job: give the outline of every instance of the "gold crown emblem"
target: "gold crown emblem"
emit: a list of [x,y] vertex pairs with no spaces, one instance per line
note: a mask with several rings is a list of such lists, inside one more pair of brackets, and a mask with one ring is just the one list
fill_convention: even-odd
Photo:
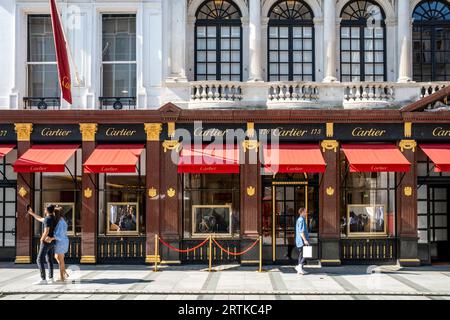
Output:
[[85,189],[84,192],[84,197],[88,199],[92,197],[93,192],[92,189],[90,189],[89,187]]
[[327,188],[326,191],[326,192],[328,196],[332,196],[334,194],[334,190],[331,186]]
[[174,188],[169,188],[167,191],[167,195],[171,198],[175,196],[175,192],[176,192]]
[[408,197],[412,195],[412,187],[409,186],[404,188],[404,192],[405,196],[409,196]]
[[148,195],[151,199],[152,198],[156,197],[157,193],[157,190],[156,189],[152,187],[153,188],[149,188],[148,191]]
[[23,199],[27,194],[28,193],[24,187],[23,186],[19,189],[18,193]]
[[247,190],[247,195],[249,196],[253,196],[255,193],[255,188],[252,186],[248,186],[246,192]]

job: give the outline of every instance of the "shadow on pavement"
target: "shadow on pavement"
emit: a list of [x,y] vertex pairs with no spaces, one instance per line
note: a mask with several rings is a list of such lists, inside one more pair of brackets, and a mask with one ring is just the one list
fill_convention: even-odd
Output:
[[135,279],[127,278],[121,278],[115,279],[101,278],[99,279],[82,279],[77,282],[80,284],[95,284],[116,285],[135,284],[146,283],[150,283],[154,281],[152,280]]

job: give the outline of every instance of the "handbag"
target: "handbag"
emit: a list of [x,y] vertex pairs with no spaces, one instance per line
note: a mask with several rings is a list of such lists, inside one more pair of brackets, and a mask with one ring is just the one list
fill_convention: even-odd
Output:
[[306,258],[312,258],[312,246],[303,246],[303,257]]

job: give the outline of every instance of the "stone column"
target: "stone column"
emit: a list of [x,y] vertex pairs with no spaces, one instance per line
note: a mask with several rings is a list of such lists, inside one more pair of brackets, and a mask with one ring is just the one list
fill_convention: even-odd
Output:
[[[340,240],[340,223],[339,200],[340,192],[339,188],[340,184],[339,179],[339,143],[335,140],[325,140],[321,142],[322,153],[327,165],[326,170],[322,175],[320,187],[319,212],[319,242],[321,255],[320,260],[322,265],[341,265],[339,244]],[[326,126],[333,127],[331,123]],[[327,136],[329,131],[333,131],[327,129]]]
[[[97,191],[94,182],[96,179],[96,174],[84,173],[83,169],[82,176],[82,196],[81,219],[81,258],[80,263],[85,264],[96,264],[97,240],[97,223],[98,219],[97,214]],[[95,149],[95,137],[97,130],[97,124],[93,123],[80,123],[80,131],[82,135],[82,163],[85,163]]]
[[410,5],[408,0],[398,0],[398,22],[397,33],[398,31],[399,69],[398,82],[407,82],[412,80],[412,48],[411,44],[412,38],[412,30],[410,14]]
[[337,81],[336,74],[336,18],[335,20],[336,12],[336,0],[324,0],[324,78],[323,82],[333,82]]
[[159,255],[155,255],[155,235],[159,235],[160,231],[160,200],[161,196],[160,173],[161,169],[160,162],[160,155],[161,151],[160,142],[160,134],[162,130],[162,123],[145,123],[145,130],[147,134],[146,153],[146,189],[147,187],[146,201],[146,263],[155,263],[155,258],[159,261]]
[[[32,183],[33,181],[31,173],[22,173],[17,175],[17,210],[16,233],[16,255],[15,264],[31,263],[32,255],[32,224],[33,218],[29,215],[25,215],[27,205],[32,203],[33,196],[32,189]],[[31,123],[19,123],[15,125],[15,130],[17,134],[17,148],[18,152],[17,157],[21,156],[30,148],[31,144],[30,139],[33,126]]]
[[261,5],[260,0],[250,0],[249,3],[249,81],[262,81],[261,54]]
[[171,80],[178,81],[187,81],[186,76],[186,61],[185,57],[186,37],[186,32],[187,10],[186,0],[171,0],[171,41],[170,68],[171,72],[170,76]]
[[420,265],[420,261],[418,257],[418,238],[417,227],[418,223],[417,206],[417,185],[416,162],[416,155],[417,143],[413,140],[401,140],[399,144],[400,149],[405,157],[411,164],[411,168],[407,173],[397,173],[397,179],[400,183],[397,188],[397,229],[399,240],[399,245],[397,254],[400,265],[405,266],[416,266]]

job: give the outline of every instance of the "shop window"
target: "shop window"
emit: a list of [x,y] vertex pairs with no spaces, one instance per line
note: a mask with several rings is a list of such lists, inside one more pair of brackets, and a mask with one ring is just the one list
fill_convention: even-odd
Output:
[[14,247],[15,245],[16,210],[16,184],[17,176],[13,171],[12,164],[17,157],[17,151],[13,150],[4,157],[0,159],[0,248],[5,247]]
[[341,81],[346,82],[373,81],[379,82],[386,81],[385,40],[385,24],[384,20],[385,16],[380,6],[371,1],[351,1],[343,9],[341,13],[340,42]]
[[348,164],[342,152],[341,157],[341,181],[342,185],[341,214],[341,235],[344,237],[394,237],[396,234],[395,230],[396,216],[396,204],[395,200],[396,196],[396,178],[394,172],[349,172]]
[[[37,214],[43,215],[46,207],[50,204],[61,207],[68,226],[68,234],[72,236],[80,235],[81,231],[81,167],[81,151],[79,148],[66,164],[66,170],[62,173],[35,173],[34,183],[35,189],[34,209]],[[42,224],[34,220],[34,231],[35,235],[39,235],[42,230]]]
[[450,81],[450,7],[447,1],[422,1],[415,7],[412,18],[413,18],[413,77],[414,81]]
[[136,15],[112,14],[102,14],[102,21],[102,91],[103,97],[136,97],[136,79]]
[[52,97],[59,97],[60,95],[56,61],[55,49],[53,35],[51,19],[50,15],[28,15],[28,41],[27,64],[28,96],[37,98]]
[[273,5],[269,13],[268,44],[268,59],[269,81],[314,81],[314,36],[313,15],[312,11],[307,4],[301,1],[294,1],[280,0]]
[[198,237],[203,238],[213,233],[217,237],[238,237],[240,230],[240,214],[239,210],[240,206],[239,178],[239,174],[183,174],[183,210],[184,214],[183,221],[184,238]]
[[196,15],[195,38],[195,81],[210,80],[221,80],[242,81],[242,55],[241,51],[242,43],[241,14],[238,8],[232,1],[226,0],[206,0],[199,8]]
[[145,235],[145,218],[146,214],[145,207],[145,195],[146,191],[145,182],[145,151],[143,151],[138,162],[135,173],[99,174],[99,193],[98,197],[99,203],[98,207],[99,209],[99,234],[106,236],[138,236]]

